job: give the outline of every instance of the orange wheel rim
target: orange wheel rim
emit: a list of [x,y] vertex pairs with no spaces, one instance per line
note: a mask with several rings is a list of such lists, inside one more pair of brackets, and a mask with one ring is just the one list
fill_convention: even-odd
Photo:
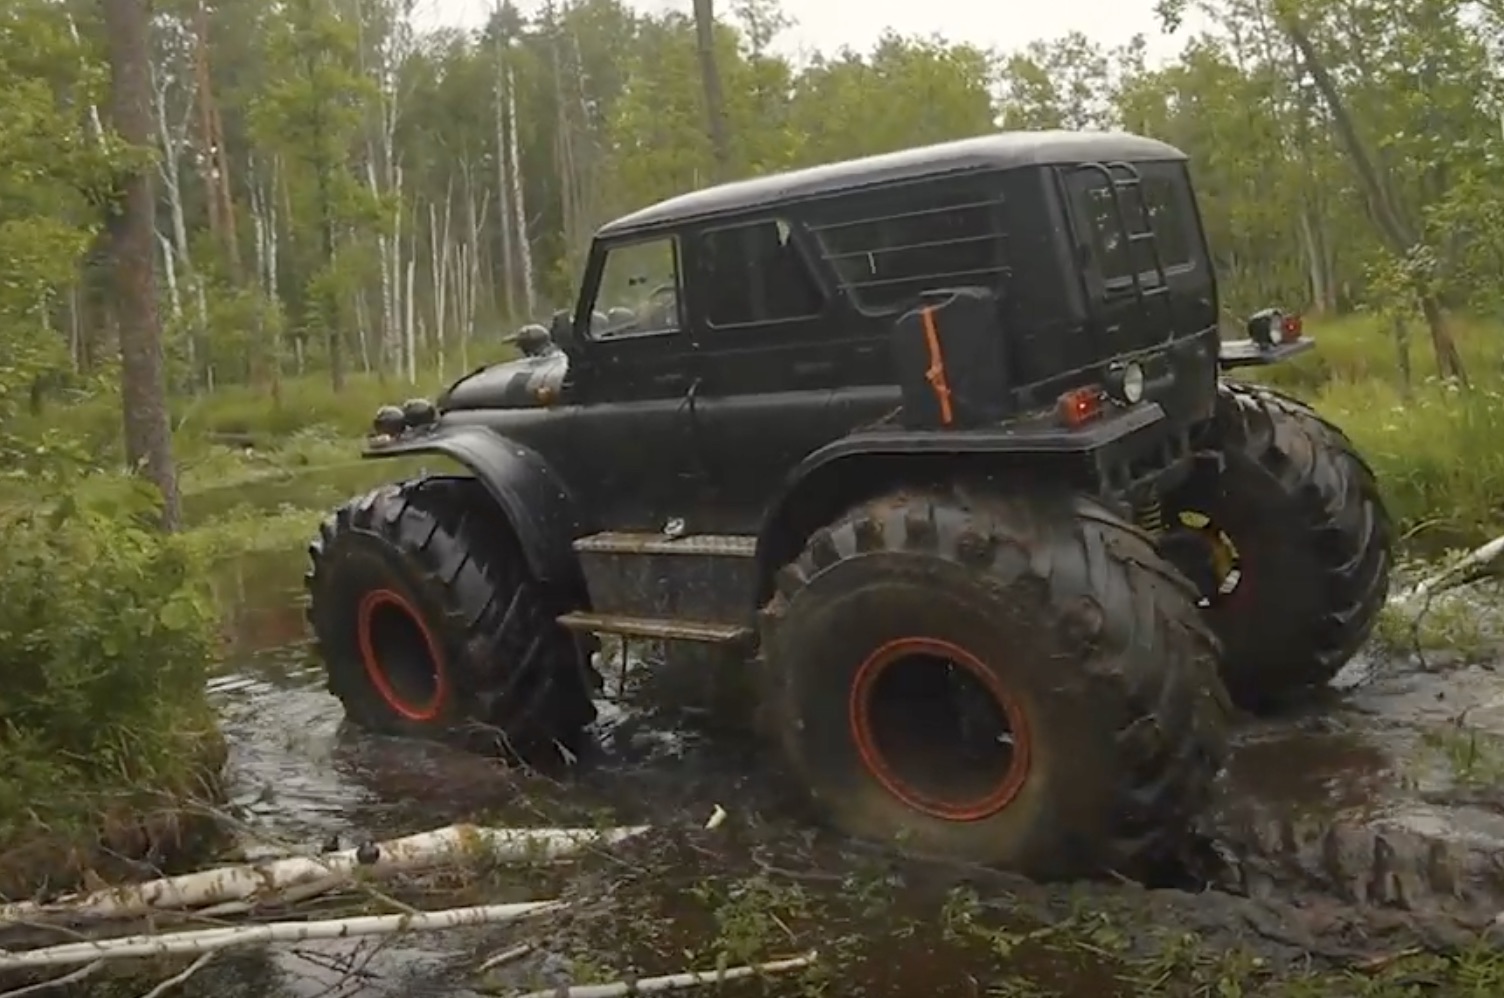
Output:
[[[420,723],[434,720],[439,716],[448,697],[448,678],[441,646],[415,606],[403,595],[391,590],[381,589],[367,592],[360,601],[357,616],[357,642],[364,669],[375,691],[392,710],[405,719]],[[425,701],[415,703],[397,690],[377,643],[375,629],[382,612],[399,614],[420,636],[432,677],[432,692]]]
[[[859,667],[851,685],[849,700],[849,726],[858,754],[869,773],[888,793],[919,813],[951,822],[975,822],[997,815],[1013,803],[1025,785],[1031,768],[1032,740],[1028,717],[1015,696],[977,657],[956,644],[938,639],[913,637],[888,641],[869,655]],[[878,683],[896,663],[918,657],[947,660],[980,685],[1005,717],[1013,741],[1006,771],[984,792],[959,800],[925,791],[900,774],[881,747],[873,716],[873,699]]]

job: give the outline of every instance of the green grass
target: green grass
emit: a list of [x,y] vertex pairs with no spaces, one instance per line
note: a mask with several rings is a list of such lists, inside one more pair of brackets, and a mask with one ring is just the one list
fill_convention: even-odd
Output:
[[[284,380],[277,398],[268,389],[232,385],[205,396],[169,400],[175,457],[188,466],[228,451],[243,451],[247,445],[259,450],[292,450],[306,452],[310,441],[357,441],[368,429],[379,405],[398,404],[413,396],[434,397],[443,386],[429,381],[414,385],[398,380],[352,375],[340,394],[333,393],[324,375]],[[24,414],[11,429],[22,438],[37,438],[53,427],[80,441],[91,454],[118,461],[122,447],[121,402],[114,392],[102,391],[72,404],[51,403],[39,414]]]
[[1259,372],[1257,378],[1301,396],[1346,431],[1378,477],[1386,499],[1406,537],[1433,551],[1444,545],[1471,545],[1504,531],[1504,326],[1457,319],[1455,330],[1473,387],[1470,391],[1438,380],[1431,347],[1423,326],[1412,329],[1413,386],[1406,397],[1389,331],[1375,319],[1349,318],[1312,325],[1317,350],[1288,364]]

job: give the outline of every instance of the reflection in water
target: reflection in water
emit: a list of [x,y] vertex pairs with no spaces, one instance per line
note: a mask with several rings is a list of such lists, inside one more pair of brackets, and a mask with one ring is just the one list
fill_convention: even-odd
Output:
[[1378,807],[1383,787],[1396,778],[1392,757],[1363,736],[1341,730],[1312,731],[1298,730],[1274,732],[1241,740],[1227,770],[1228,795],[1235,799],[1277,800],[1287,807],[1307,813],[1362,821]]

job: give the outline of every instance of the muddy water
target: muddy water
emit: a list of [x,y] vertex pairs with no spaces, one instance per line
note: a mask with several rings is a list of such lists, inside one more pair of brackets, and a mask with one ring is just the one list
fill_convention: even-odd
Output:
[[[1170,891],[1095,885],[1043,889],[988,872],[898,861],[814,831],[794,814],[748,744],[734,737],[707,737],[678,717],[656,716],[640,704],[603,704],[599,749],[563,780],[511,773],[489,761],[432,745],[376,738],[346,729],[306,645],[300,596],[301,551],[238,559],[221,573],[233,652],[211,689],[230,743],[234,802],[251,853],[392,836],[460,820],[529,825],[645,821],[659,828],[648,840],[560,871],[527,871],[428,903],[526,899],[566,891],[581,913],[542,929],[479,930],[405,939],[379,950],[346,942],[242,959],[200,976],[197,994],[316,995],[343,981],[339,995],[469,995],[481,984],[473,969],[480,960],[521,940],[537,944],[536,954],[487,979],[494,992],[670,971],[820,949],[837,975],[828,994],[972,996],[1025,981],[1048,992],[1089,998],[1143,992],[1122,974],[1121,959],[1150,952],[1164,929],[1195,931],[1215,947],[1244,946],[1272,961],[1386,951],[1415,938],[1459,942],[1504,906],[1504,712],[1504,685],[1490,666],[1362,656],[1340,678],[1328,701],[1289,718],[1246,725],[1187,882]],[[1064,920],[1120,939],[1106,960],[1103,947],[1054,949],[1037,933],[1039,922]],[[820,981],[800,979],[766,993],[813,994]],[[701,828],[717,803],[732,816],[716,833]]]

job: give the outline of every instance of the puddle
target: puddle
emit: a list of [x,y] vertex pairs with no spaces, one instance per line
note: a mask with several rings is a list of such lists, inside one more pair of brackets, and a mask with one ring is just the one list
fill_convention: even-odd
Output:
[[242,507],[271,510],[286,505],[315,509],[332,508],[352,495],[396,478],[420,474],[430,464],[433,471],[447,471],[453,467],[441,458],[400,458],[377,461],[360,459],[357,448],[352,445],[349,460],[332,465],[284,471],[269,472],[267,476],[244,482],[233,482],[195,491],[185,496],[183,502],[184,522],[189,528]]
[[[1146,993],[1118,965],[1164,931],[1195,931],[1214,945],[1251,946],[1271,960],[1347,955],[1384,947],[1397,926],[1428,938],[1454,939],[1504,906],[1504,735],[1504,683],[1484,666],[1420,670],[1411,662],[1359,658],[1346,671],[1328,701],[1298,716],[1244,727],[1206,830],[1215,848],[1201,873],[1215,889],[1191,892],[1097,884],[1041,887],[987,871],[904,862],[815,830],[794,815],[753,745],[736,736],[707,737],[677,715],[655,714],[636,701],[600,704],[599,747],[564,781],[512,772],[489,760],[430,744],[373,737],[347,728],[307,647],[302,615],[301,550],[237,559],[221,571],[233,652],[210,688],[229,742],[233,808],[248,828],[244,845],[255,852],[395,836],[459,820],[528,825],[643,821],[656,827],[646,840],[558,871],[527,871],[523,881],[487,883],[483,902],[543,897],[567,884],[582,910],[536,938],[527,927],[457,931],[406,938],[385,947],[344,942],[224,959],[191,980],[183,992],[204,996],[465,996],[475,993],[477,962],[524,939],[538,951],[490,979],[491,993],[715,965],[718,951],[735,963],[819,949],[840,969],[823,993],[866,996],[1052,994],[1089,998]],[[1038,919],[1067,919],[1094,941],[1090,947],[1057,949]],[[728,986],[721,994],[815,995],[814,981]],[[717,803],[731,819],[713,834],[701,827]]]

